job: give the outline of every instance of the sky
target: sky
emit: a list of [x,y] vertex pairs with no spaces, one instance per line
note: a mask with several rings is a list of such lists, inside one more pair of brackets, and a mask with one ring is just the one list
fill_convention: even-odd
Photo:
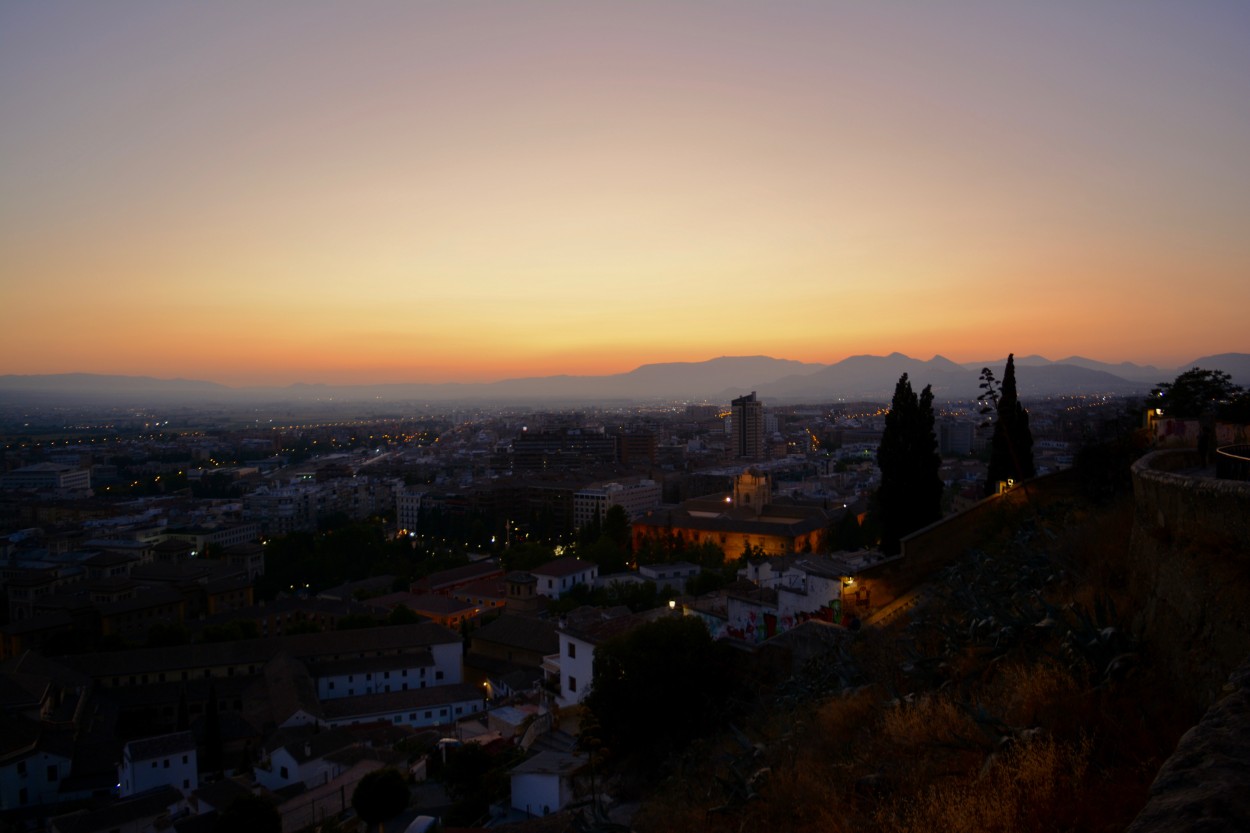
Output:
[[1083,3],[736,0],[661,2],[415,2],[47,0],[0,3],[0,374],[111,373],[204,379],[232,385],[492,380],[517,376],[621,373],[645,363],[756,354],[828,364],[855,354],[943,355],[960,363],[1031,354],[1175,366],[1201,356],[1250,348],[1250,3],[1212,0]]

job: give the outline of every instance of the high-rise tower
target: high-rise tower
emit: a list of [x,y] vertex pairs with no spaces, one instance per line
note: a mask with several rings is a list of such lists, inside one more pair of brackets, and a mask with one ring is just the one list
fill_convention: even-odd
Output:
[[731,409],[733,443],[732,448],[735,459],[754,460],[762,459],[764,450],[764,420],[763,405],[757,399],[754,390],[751,394],[731,400]]

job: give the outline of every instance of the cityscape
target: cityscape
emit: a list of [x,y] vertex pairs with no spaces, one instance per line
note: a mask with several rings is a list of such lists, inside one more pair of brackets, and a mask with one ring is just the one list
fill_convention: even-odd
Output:
[[0,6],[0,678],[0,833],[312,833],[774,831],[1161,831],[1249,829],[1250,599],[1250,243],[1250,8],[1221,0],[1108,7],[1015,7],[979,0],[920,7],[844,2],[435,3],[79,4],[58,1]]

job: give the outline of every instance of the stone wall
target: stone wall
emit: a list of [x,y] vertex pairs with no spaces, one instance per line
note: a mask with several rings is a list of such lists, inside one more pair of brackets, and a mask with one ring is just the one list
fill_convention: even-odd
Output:
[[1134,628],[1157,653],[1158,665],[1193,695],[1195,706],[1204,710],[1217,700],[1230,674],[1250,655],[1250,483],[1220,480],[1203,475],[1196,451],[1159,451],[1144,457],[1133,466],[1135,514],[1131,544],[1131,597],[1148,600],[1132,621]]
[[1130,828],[1131,833],[1175,833],[1179,831],[1242,831],[1250,829],[1250,662],[1245,661],[1250,652],[1250,483],[1218,480],[1206,476],[1195,451],[1158,451],[1143,458],[1133,466],[1135,514],[1131,545],[1133,597],[1149,600],[1135,618],[1134,627],[1157,655],[1158,664],[1191,693],[1197,706],[1209,707],[1201,721],[1184,736],[1152,785],[1149,801]]

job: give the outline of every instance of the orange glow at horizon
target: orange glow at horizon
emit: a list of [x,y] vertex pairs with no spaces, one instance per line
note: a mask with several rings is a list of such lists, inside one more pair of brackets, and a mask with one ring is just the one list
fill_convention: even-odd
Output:
[[521,7],[274,3],[258,7],[177,7],[127,0],[102,8],[53,2],[0,9],[0,263],[0,373],[96,372],[204,379],[237,386],[299,383],[477,382],[529,376],[619,374],[649,363],[756,354],[823,364],[864,353],[990,362],[1011,352],[1174,366],[1207,354],[1250,350],[1244,320],[1250,305],[1250,167],[1243,163],[1250,136],[1250,10],[1212,5],[1203,16],[1165,7],[1008,9],[987,0],[961,0],[942,10],[844,2],[588,6],[573,1]]

